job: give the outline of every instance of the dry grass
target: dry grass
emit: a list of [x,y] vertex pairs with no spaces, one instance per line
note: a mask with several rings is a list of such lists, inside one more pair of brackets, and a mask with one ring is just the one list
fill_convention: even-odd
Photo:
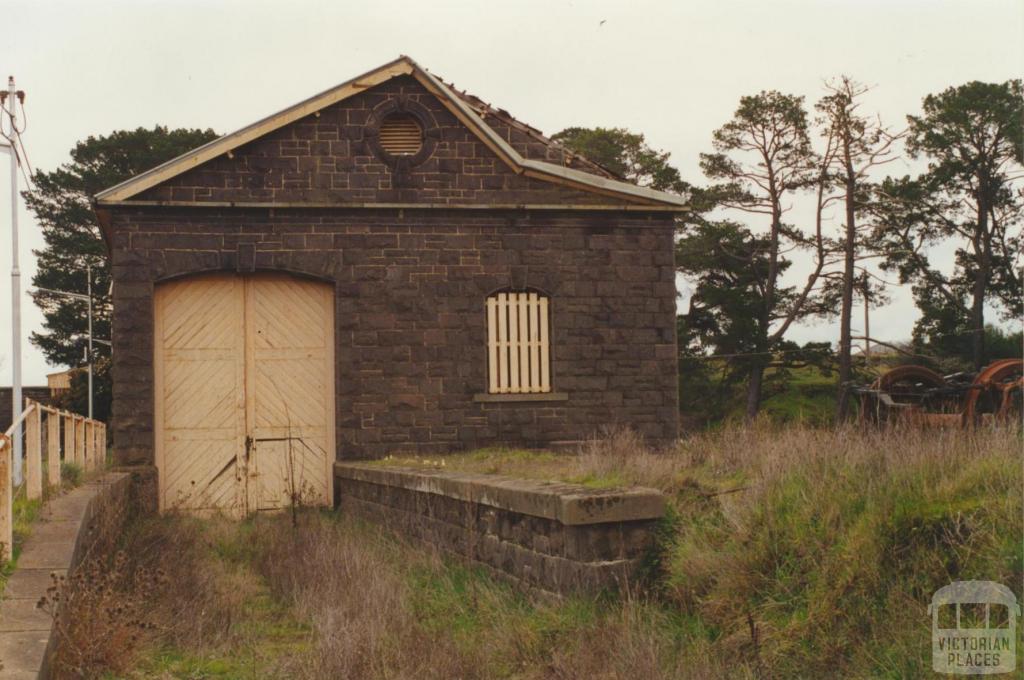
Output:
[[149,607],[150,598],[165,585],[163,573],[130,567],[126,554],[119,551],[113,560],[97,559],[84,561],[70,578],[52,576],[53,584],[37,606],[52,615],[58,642],[52,675],[58,678],[94,678],[106,671],[125,672],[136,650],[155,625]]
[[476,678],[474,659],[456,649],[450,640],[433,638],[416,620],[409,585],[396,565],[404,559],[398,546],[374,537],[373,532],[357,529],[313,513],[305,513],[298,528],[287,529],[278,521],[262,521],[254,534],[258,568],[277,597],[291,605],[300,617],[311,622],[317,642],[304,658],[296,660],[291,672],[297,677],[379,678],[392,677]]
[[621,600],[572,599],[540,603],[491,580],[485,573],[441,560],[438,556],[380,532],[378,528],[314,510],[301,512],[297,527],[286,516],[262,517],[241,524],[225,519],[198,520],[179,517],[145,521],[136,527],[113,566],[92,565],[71,583],[66,621],[74,622],[55,677],[232,678],[488,679],[497,677],[578,679],[631,677],[637,672],[656,679],[738,677],[736,668],[717,667],[676,614],[657,603],[629,593]]
[[[955,580],[980,579],[999,581],[1017,589],[1021,586],[1022,498],[1021,440],[1019,431],[869,431],[762,427],[727,431],[716,437],[697,437],[684,442],[678,455],[619,458],[623,478],[661,488],[672,495],[679,520],[667,557],[664,578],[666,597],[720,631],[716,646],[722,654],[743,658],[773,676],[826,675],[909,677],[927,673],[930,665],[928,602],[933,591]],[[614,453],[583,463],[599,470]]]
[[[651,450],[631,431],[609,430],[585,444],[576,456],[555,456],[542,452],[497,450],[445,456],[445,469],[553,477],[594,486],[640,485],[662,489],[670,498],[671,511],[656,569],[661,601],[711,631],[713,655],[730,659],[733,666],[768,678],[836,675],[912,677],[929,672],[927,604],[932,592],[951,581],[975,578],[999,581],[1019,590],[1024,569],[1021,547],[1024,476],[1020,430],[944,430],[781,427],[763,423],[690,436],[672,450]],[[439,461],[404,457],[385,463],[439,467]]]
[[571,598],[558,602],[536,602],[466,566],[446,562],[381,531],[331,513],[304,511],[295,527],[288,516],[262,516],[244,523],[178,518],[142,522],[125,544],[141,569],[165,568],[167,583],[151,599],[157,629],[131,657],[138,677],[437,678],[608,679],[850,677],[930,677],[929,620],[925,608],[932,592],[952,580],[983,577],[1019,588],[1022,572],[1021,434],[1010,431],[948,432],[779,429],[764,425],[690,437],[672,451],[650,451],[631,432],[609,432],[566,457],[526,451],[486,451],[444,458],[446,468],[559,477],[594,485],[638,484],[663,489],[671,499],[660,552],[651,559],[654,589],[610,599]]
[[206,523],[187,518],[174,517],[138,521],[122,539],[120,549],[93,551],[71,577],[57,579],[39,606],[54,616],[59,642],[52,675],[56,678],[107,678],[109,673],[125,673],[133,668],[140,650],[154,643],[188,646],[195,649],[216,649],[232,638],[232,625],[255,586],[252,579],[215,558],[211,549],[219,533],[237,531],[223,523]]
[[257,531],[258,569],[278,596],[312,624],[315,642],[310,653],[290,669],[291,677],[484,679],[498,677],[583,679],[636,677],[637,672],[650,679],[736,677],[695,654],[696,647],[681,644],[680,625],[671,612],[641,597],[627,594],[623,600],[596,601],[579,599],[540,603],[489,579],[484,573],[456,564],[446,564],[437,556],[408,545],[371,527],[325,515],[307,515],[297,531],[282,531],[280,524],[267,522]]

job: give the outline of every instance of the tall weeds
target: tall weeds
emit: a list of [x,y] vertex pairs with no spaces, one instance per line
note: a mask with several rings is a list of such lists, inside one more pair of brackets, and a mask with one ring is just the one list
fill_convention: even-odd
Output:
[[126,673],[135,667],[140,650],[155,644],[185,647],[194,650],[213,650],[233,640],[233,625],[243,612],[243,604],[256,587],[250,575],[216,558],[217,541],[227,536],[235,540],[239,526],[226,520],[204,521],[175,515],[162,518],[135,521],[116,549],[94,551],[69,578],[56,579],[39,606],[53,615],[58,639],[57,652],[51,673],[54,678],[97,678]]
[[616,474],[625,481],[659,488],[669,493],[680,519],[663,574],[667,599],[720,632],[714,644],[717,653],[741,660],[772,677],[917,675],[929,667],[929,622],[926,607],[932,592],[953,580],[990,579],[1018,588],[1021,584],[1022,489],[1021,434],[1013,430],[946,431],[779,428],[763,425],[688,438],[676,452],[649,452],[630,433],[615,433],[590,443],[577,459],[577,475]]
[[448,638],[432,636],[418,624],[409,587],[397,565],[411,556],[400,554],[398,545],[382,539],[370,530],[362,530],[309,511],[298,526],[290,531],[275,519],[262,522],[255,534],[256,566],[277,596],[290,604],[301,617],[311,622],[317,641],[310,653],[296,662],[295,673],[307,678],[479,678],[477,660],[457,649]]
[[[576,455],[539,457],[544,474],[597,483],[635,484],[663,489],[671,501],[657,560],[652,561],[654,588],[605,599],[534,600],[485,574],[336,513],[305,509],[294,517],[264,516],[245,522],[167,518],[139,522],[121,546],[134,568],[166,574],[147,600],[147,634],[121,661],[105,661],[107,669],[125,668],[124,658],[146,670],[157,650],[170,648],[233,659],[253,648],[266,651],[265,664],[236,677],[402,679],[409,678],[634,679],[842,677],[930,677],[929,619],[925,608],[933,591],[955,579],[997,580],[1017,590],[1023,573],[1021,433],[1013,431],[828,430],[760,425],[689,437],[672,450],[651,450],[630,431],[610,431],[583,446]],[[272,598],[275,614],[299,622],[301,640],[291,648],[265,644],[251,624],[254,599]],[[492,465],[480,453],[447,462],[453,468]],[[521,470],[530,466],[529,452],[501,453]]]

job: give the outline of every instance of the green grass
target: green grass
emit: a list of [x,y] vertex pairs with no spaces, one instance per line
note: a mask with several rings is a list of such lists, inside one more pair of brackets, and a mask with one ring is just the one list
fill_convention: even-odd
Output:
[[42,499],[27,500],[23,490],[15,496],[13,503],[13,512],[14,554],[16,559],[31,531],[33,523],[38,519],[43,503]]
[[426,457],[397,453],[380,460],[372,461],[372,465],[410,467],[476,473],[492,474],[530,479],[551,479],[575,483],[595,488],[608,488],[622,483],[613,475],[596,475],[589,473],[580,473],[572,468],[571,458],[550,451],[495,447],[489,447],[462,452],[457,452]]
[[781,393],[768,396],[762,403],[762,411],[765,416],[779,422],[800,422],[817,425],[830,423],[835,413],[837,388],[835,375],[823,375],[818,369],[811,367],[792,370],[786,387]]
[[310,625],[296,619],[288,609],[263,589],[260,593],[247,599],[236,615],[231,627],[232,644],[206,650],[184,649],[171,645],[154,644],[140,655],[136,663],[136,669],[129,677],[138,678],[165,677],[194,679],[217,678],[241,679],[245,678],[262,679],[284,659],[308,653],[311,645]]
[[[930,662],[927,605],[932,592],[954,580],[994,580],[1016,588],[1024,571],[1023,475],[1020,465],[1021,434],[1013,431],[868,431],[763,425],[754,429],[734,428],[686,439],[677,454],[650,454],[626,436],[581,456],[490,449],[445,457],[445,469],[510,472],[514,471],[602,487],[635,484],[660,488],[668,495],[670,509],[659,554],[652,558],[663,600],[693,625],[677,634],[719,647],[737,644],[737,659],[749,668],[762,664],[784,677],[841,673],[857,677],[926,677]],[[460,629],[468,626],[466,616],[437,607],[440,621],[458,621]],[[759,636],[759,652],[751,657],[751,623]],[[467,589],[452,586],[451,601]]]
[[[788,375],[779,389],[772,385],[777,369],[767,369],[765,376],[765,385],[762,397],[761,416],[777,423],[823,425],[831,423],[835,415],[837,382],[835,374],[824,374],[816,367],[809,366],[788,370]],[[745,391],[738,389],[730,400],[725,419],[728,423],[742,421],[745,410]]]
[[782,677],[841,675],[855,677],[926,677],[930,665],[927,605],[932,592],[954,580],[984,579],[1018,586],[1022,572],[1020,437],[1011,434],[911,433],[862,440],[848,431],[844,439],[825,436],[800,439],[777,432],[775,446],[761,449],[766,458],[786,456],[785,448],[804,449],[778,471],[751,475],[757,493],[702,507],[690,505],[675,540],[669,543],[667,586],[674,600],[728,634],[742,635],[747,616],[770,641],[762,644],[760,660]]
[[[589,677],[662,679],[782,677],[931,678],[929,600],[934,591],[953,580],[990,579],[1018,589],[1024,569],[1024,479],[1020,465],[1021,433],[1002,431],[871,431],[762,426],[724,430],[687,438],[672,452],[647,451],[635,436],[619,432],[572,455],[510,449],[490,449],[429,459],[396,456],[383,464],[408,464],[573,480],[592,485],[642,485],[662,489],[670,506],[659,528],[659,543],[644,562],[649,589],[638,596],[567,597],[556,601],[526,598],[520,590],[492,579],[488,571],[416,550],[378,528],[325,513],[305,513],[296,532],[285,518],[266,517],[239,523],[210,523],[183,545],[195,545],[226,572],[245,579],[253,586],[231,623],[231,640],[218,646],[152,644],[138,659],[139,677],[209,678],[290,677],[423,677],[508,678]],[[304,666],[301,673],[281,664],[293,655],[332,659],[338,666]],[[332,644],[329,633],[344,621],[348,635],[366,635],[357,645]]]
[[12,507],[13,515],[13,536],[12,559],[0,567],[0,595],[2,595],[7,580],[14,571],[25,542],[31,532],[32,525],[38,517],[42,506],[42,499],[28,500],[25,496],[24,487],[13,497]]
[[494,447],[488,447],[427,457],[397,454],[370,463],[374,465],[408,467],[463,472],[491,474],[528,479],[563,481],[595,489],[609,489],[625,486],[630,482],[614,471],[598,472],[577,470],[573,456],[548,451]]
[[[153,650],[148,658],[143,659],[138,670],[142,677],[165,677],[199,679],[214,678],[230,678],[259,677],[258,673],[259,663],[240,654],[230,656],[216,655],[210,656],[197,653],[192,653],[173,648]],[[119,676],[110,674],[105,676],[112,679]]]
[[[619,597],[609,594],[595,598],[568,596],[554,603],[527,598],[522,591],[492,579],[485,569],[468,567],[463,563],[446,560],[441,564],[420,563],[405,573],[414,617],[430,636],[453,641],[456,647],[469,657],[482,659],[484,678],[534,677],[529,670],[543,667],[544,661],[563,656],[570,658],[600,657],[603,653],[591,649],[597,639],[609,635],[608,647],[613,649],[628,640],[618,639],[615,630],[620,626],[624,611],[636,618],[629,623],[632,635],[652,637],[665,650],[662,662],[670,668],[680,664],[685,656],[685,649],[710,640],[712,634],[694,617],[681,613],[671,604],[653,601],[629,603],[625,608]],[[594,671],[578,670],[580,677],[589,677]],[[628,658],[629,651],[621,649],[623,660]]]
[[[200,569],[222,575],[214,587],[217,596],[237,587],[241,594],[234,593],[235,601],[228,612],[219,612],[226,625],[223,633],[211,639],[191,635],[176,642],[159,633],[148,637],[142,647],[132,652],[131,671],[124,674],[108,673],[102,677],[136,679],[157,677],[198,680],[222,678],[236,680],[292,677],[286,670],[289,660],[307,655],[311,650],[312,634],[310,623],[272,593],[257,567],[259,556],[256,534],[262,518],[252,518],[237,522],[217,517],[208,519],[174,517],[166,519],[150,519],[137,522],[126,534],[127,548],[152,551],[158,561],[173,558],[159,539],[168,536],[187,536],[180,549],[187,551],[188,571]],[[168,564],[169,587],[180,579],[175,567]],[[164,592],[157,599],[174,600],[174,593]],[[157,630],[169,627],[170,621],[157,623]]]

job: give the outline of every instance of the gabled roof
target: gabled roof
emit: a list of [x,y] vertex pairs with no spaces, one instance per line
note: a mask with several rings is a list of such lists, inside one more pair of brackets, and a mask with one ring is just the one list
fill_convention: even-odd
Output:
[[408,57],[403,56],[389,63],[305,100],[232,133],[219,138],[97,194],[95,200],[99,207],[128,201],[144,191],[293,122],[399,76],[412,76],[429,91],[515,173],[568,186],[585,191],[597,192],[640,204],[685,209],[687,204],[683,197],[626,182],[600,166],[566,149],[562,156],[565,165],[523,157],[484,120],[483,116],[490,115],[550,146],[557,144],[504,112],[493,108],[472,96],[456,92],[445,83]]

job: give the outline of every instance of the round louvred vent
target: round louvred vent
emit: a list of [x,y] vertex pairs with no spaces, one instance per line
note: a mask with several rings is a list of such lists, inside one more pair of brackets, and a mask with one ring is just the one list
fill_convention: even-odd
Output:
[[381,149],[394,156],[411,156],[419,152],[423,145],[423,131],[421,125],[414,116],[406,114],[393,114],[386,117],[381,124],[379,131],[379,140]]

